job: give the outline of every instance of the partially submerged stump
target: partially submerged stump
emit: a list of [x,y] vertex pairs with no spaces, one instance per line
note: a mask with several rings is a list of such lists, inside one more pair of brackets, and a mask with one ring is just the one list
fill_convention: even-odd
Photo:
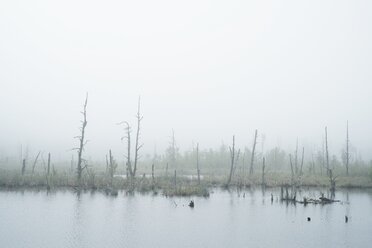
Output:
[[194,208],[194,202],[195,201],[191,200],[188,206],[192,208]]

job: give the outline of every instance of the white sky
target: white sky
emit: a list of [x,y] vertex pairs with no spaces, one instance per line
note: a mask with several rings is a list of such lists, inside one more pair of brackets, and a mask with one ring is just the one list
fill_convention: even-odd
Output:
[[372,1],[363,0],[311,1],[236,1],[195,1],[146,1],[91,1],[31,1],[0,1],[0,154],[17,154],[21,143],[33,152],[40,150],[51,151],[61,157],[70,156],[69,150],[78,143],[72,138],[79,133],[78,129],[85,92],[89,92],[87,137],[90,141],[86,152],[96,158],[102,158],[110,147],[118,154],[126,149],[119,139],[124,133],[116,123],[125,120],[135,123],[136,103],[139,94],[142,99],[144,153],[153,153],[155,143],[160,154],[168,143],[173,128],[181,149],[189,149],[193,142],[199,142],[201,147],[218,147],[222,142],[229,143],[234,133],[240,147],[251,146],[254,128],[265,134],[267,149],[278,144],[287,149],[294,149],[297,137],[300,143],[310,147],[321,146],[324,126],[328,126],[331,151],[338,156],[344,144],[346,121],[349,120],[351,143],[368,159],[372,159],[372,27]]

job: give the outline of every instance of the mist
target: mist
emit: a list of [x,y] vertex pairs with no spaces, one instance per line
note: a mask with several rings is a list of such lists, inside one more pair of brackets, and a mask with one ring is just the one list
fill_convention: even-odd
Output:
[[278,146],[289,151],[295,150],[296,142],[312,151],[321,148],[324,137],[324,126],[328,127],[330,153],[339,157],[345,144],[346,122],[349,122],[350,142],[364,159],[371,160],[372,120],[371,111],[372,73],[370,69],[372,54],[371,4],[367,1],[231,1],[189,1],[182,3],[171,1],[65,1],[58,3],[47,1],[9,1],[0,3],[0,82],[1,86],[0,97],[0,155],[5,156],[18,156],[21,145],[32,153],[42,150],[51,152],[61,159],[70,158],[78,142],[73,138],[78,135],[85,94],[89,93],[86,155],[92,159],[103,159],[109,148],[120,154],[125,152],[125,146],[120,139],[125,135],[123,127],[116,124],[128,120],[134,127],[138,96],[141,96],[141,110],[143,117],[141,139],[144,154],[163,153],[169,144],[172,131],[181,150],[192,149],[197,141],[202,149],[216,148],[229,142],[234,134],[239,147],[251,146],[255,129],[259,130],[259,142],[264,137],[263,150]]

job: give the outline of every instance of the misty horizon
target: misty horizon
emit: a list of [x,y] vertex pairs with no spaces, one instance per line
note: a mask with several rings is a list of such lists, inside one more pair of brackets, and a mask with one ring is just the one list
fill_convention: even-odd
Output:
[[349,121],[350,143],[365,160],[372,159],[371,105],[372,75],[369,66],[371,62],[371,3],[360,1],[313,1],[309,3],[285,1],[249,2],[234,1],[229,3],[210,1],[190,1],[186,3],[176,3],[166,0],[155,3],[146,0],[142,3],[112,1],[104,4],[98,1],[52,3],[44,0],[34,4],[26,1],[0,3],[0,29],[2,36],[0,43],[1,86],[0,97],[0,152],[1,156],[18,156],[21,145],[28,148],[32,155],[40,150],[53,153],[55,158],[70,158],[77,141],[73,138],[78,135],[85,92],[89,92],[86,156],[102,160],[110,148],[119,156],[125,151],[125,144],[120,141],[125,132],[117,123],[128,120],[134,129],[137,99],[141,95],[143,120],[141,140],[144,144],[143,154],[163,153],[167,147],[173,128],[180,151],[190,150],[197,141],[202,149],[217,149],[222,143],[229,145],[234,134],[239,148],[251,147],[255,129],[265,137],[264,150],[279,146],[289,152],[295,149],[296,141],[309,152],[321,149],[324,136],[324,127],[328,126],[330,154],[340,158],[346,137],[346,122]]

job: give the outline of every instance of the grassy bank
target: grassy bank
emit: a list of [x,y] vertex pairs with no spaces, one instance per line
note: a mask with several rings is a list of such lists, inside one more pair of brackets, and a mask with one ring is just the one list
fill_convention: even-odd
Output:
[[[247,175],[235,174],[231,183],[227,185],[227,176],[222,174],[206,173],[203,175],[199,184],[196,176],[191,176],[188,174],[180,174],[176,176],[167,176],[160,174],[152,176],[148,174],[142,173],[134,179],[127,178],[121,175],[117,175],[112,178],[103,171],[91,172],[85,173],[81,185],[80,189],[91,189],[104,191],[109,194],[116,194],[118,190],[124,190],[128,192],[151,192],[168,196],[201,196],[208,197],[210,189],[216,187],[254,187],[263,185],[262,178],[262,174]],[[3,189],[14,189],[37,188],[53,189],[68,188],[77,189],[76,174],[70,170],[55,170],[47,176],[44,171],[37,171],[33,173],[27,173],[23,175],[20,172],[12,170],[0,170],[0,187]],[[345,176],[336,176],[336,188],[372,188],[372,179],[367,170]],[[296,185],[300,187],[330,187],[330,182],[327,175],[304,174],[296,177]],[[282,185],[288,185],[292,183],[292,179],[290,174],[282,172],[268,172],[264,178],[264,185],[267,187],[278,187]]]

